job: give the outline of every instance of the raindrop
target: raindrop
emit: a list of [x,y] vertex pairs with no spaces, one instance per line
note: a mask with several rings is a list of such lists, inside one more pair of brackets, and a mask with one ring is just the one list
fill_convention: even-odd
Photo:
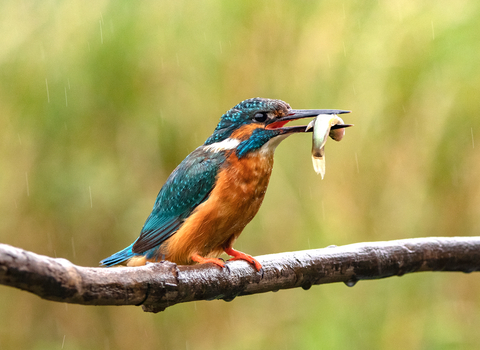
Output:
[[62,350],[64,347],[65,339],[66,335],[64,335],[62,343],[62,348],[61,346]]
[[357,153],[355,151],[355,159],[356,163],[357,173],[359,173],[359,166]]
[[46,84],[47,98],[48,103],[50,103],[49,90],[48,85],[48,81],[46,77],[45,82]]
[[473,127],[471,127],[471,132],[472,144],[472,148],[474,148],[474,138],[473,131]]
[[99,20],[100,32],[101,44],[103,44],[103,37],[102,24],[102,20]]
[[347,281],[344,282],[346,286],[351,287],[355,286],[358,281],[356,278],[353,277]]
[[312,283],[310,281],[306,281],[301,287],[303,288],[301,289],[308,290],[312,287]]
[[25,172],[26,180],[26,184],[27,196],[29,196],[29,187],[28,174],[29,173]]
[[90,201],[91,207],[92,208],[93,207],[92,194],[91,190],[91,186],[89,186]]

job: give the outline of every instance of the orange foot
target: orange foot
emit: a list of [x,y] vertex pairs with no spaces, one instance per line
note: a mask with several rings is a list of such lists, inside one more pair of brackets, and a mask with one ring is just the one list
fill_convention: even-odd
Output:
[[200,264],[211,263],[212,263],[222,268],[226,267],[225,266],[225,264],[223,260],[222,259],[214,258],[204,258],[197,254],[193,254],[191,257],[192,260]]
[[233,256],[234,257],[228,260],[244,260],[250,263],[254,266],[257,271],[259,271],[262,269],[262,265],[255,259],[251,256],[242,252],[236,250],[230,247],[224,249],[225,253],[231,256]]

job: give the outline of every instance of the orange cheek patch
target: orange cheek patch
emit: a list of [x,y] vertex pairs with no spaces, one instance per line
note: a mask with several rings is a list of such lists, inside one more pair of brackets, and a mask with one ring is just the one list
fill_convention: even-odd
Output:
[[255,129],[260,128],[264,127],[263,126],[258,124],[248,124],[241,127],[236,130],[231,134],[230,138],[239,139],[237,140],[243,141],[247,140],[251,135]]

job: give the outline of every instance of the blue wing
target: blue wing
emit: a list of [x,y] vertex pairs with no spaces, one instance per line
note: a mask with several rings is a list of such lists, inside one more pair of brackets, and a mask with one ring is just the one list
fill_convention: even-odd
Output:
[[180,228],[185,220],[196,207],[207,199],[215,184],[217,174],[225,159],[225,155],[221,152],[216,153],[204,151],[203,147],[199,147],[183,160],[181,164],[173,171],[160,191],[155,202],[153,209],[146,221],[138,238],[132,245],[101,261],[101,265],[110,266],[118,264],[134,256],[153,256],[160,245]]
[[172,173],[160,191],[158,195],[151,214],[147,219],[142,229],[140,236],[134,244],[132,249],[133,253],[142,253],[154,248],[156,248],[177,231],[186,219],[196,207],[207,199],[214,186],[219,169],[225,160],[225,156],[222,152],[216,153],[203,150],[203,147],[199,147],[186,158]]

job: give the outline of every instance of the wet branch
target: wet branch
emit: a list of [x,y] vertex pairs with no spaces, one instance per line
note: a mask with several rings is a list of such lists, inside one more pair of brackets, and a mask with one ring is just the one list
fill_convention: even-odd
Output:
[[480,271],[480,237],[431,237],[380,242],[360,243],[343,246],[260,256],[256,258],[263,266],[263,274],[255,272],[249,264],[243,261],[227,262],[228,270],[209,265],[181,266],[168,262],[152,264],[142,267],[96,268],[76,266],[67,260],[50,258],[0,243],[0,284],[28,291],[48,300],[85,305],[142,305],[144,311],[157,312],[175,304],[189,301],[221,299],[229,301],[239,296],[299,287],[307,289],[316,284],[343,282],[350,286],[361,280],[400,276],[407,273],[425,271],[456,271],[467,272]]

